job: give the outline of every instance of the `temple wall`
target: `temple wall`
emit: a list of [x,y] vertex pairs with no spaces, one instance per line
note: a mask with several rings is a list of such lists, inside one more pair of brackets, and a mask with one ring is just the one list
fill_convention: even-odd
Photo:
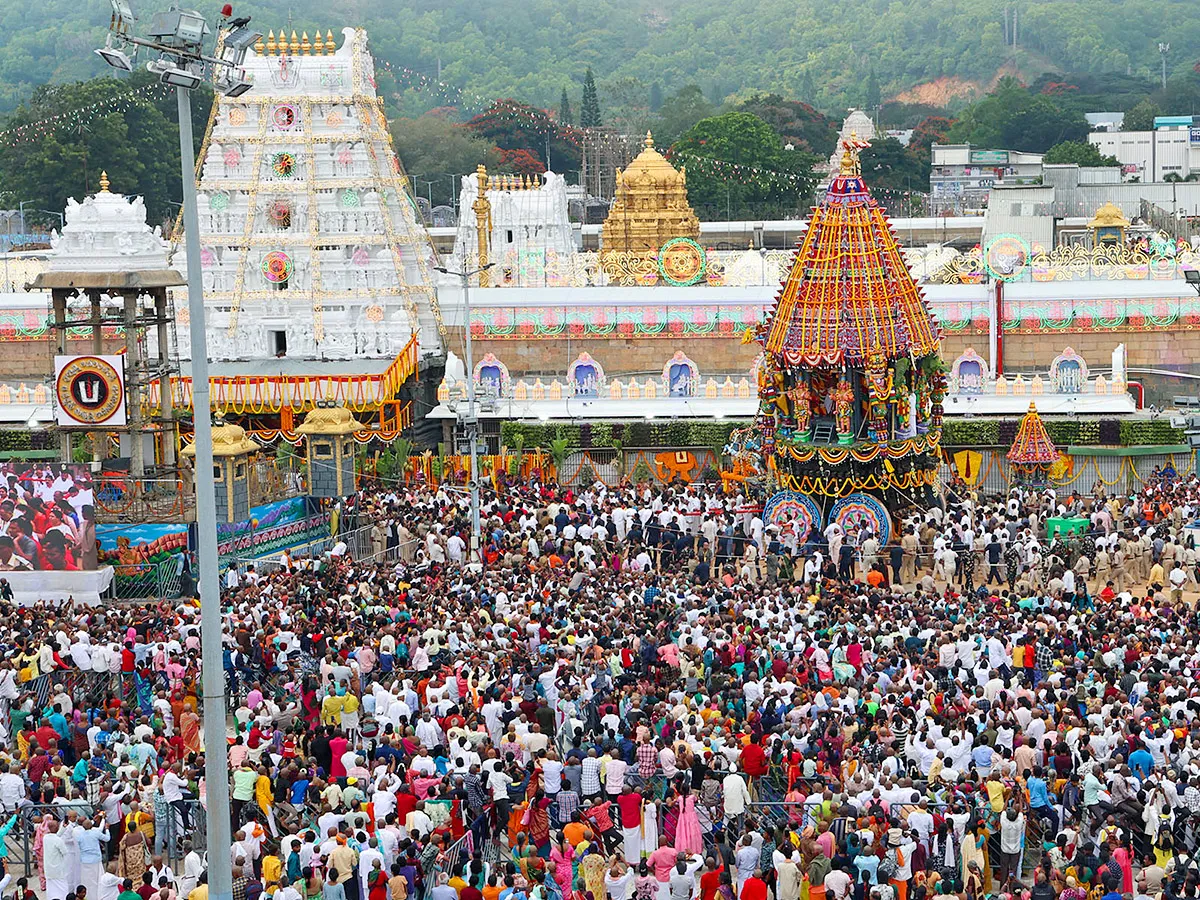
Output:
[[[511,376],[516,379],[529,375],[548,375],[562,377],[571,363],[583,352],[587,352],[602,365],[608,378],[650,373],[660,374],[664,365],[676,350],[682,350],[698,367],[702,378],[712,375],[748,374],[760,348],[757,344],[743,345],[738,338],[697,339],[599,338],[563,338],[549,340],[494,340],[476,338],[473,342],[473,351],[477,362],[486,352],[492,352],[508,366]],[[461,357],[466,358],[461,329],[452,329],[447,337],[450,348]]]
[[[581,338],[573,337],[514,339],[477,338],[472,342],[476,360],[490,351],[506,364],[514,381],[529,376],[564,377],[569,364],[585,351],[601,364],[609,378],[658,373],[676,350],[681,350],[697,364],[702,377],[748,373],[758,351],[758,344],[742,345],[739,336],[707,338]],[[1018,372],[1045,374],[1054,358],[1070,345],[1093,367],[1107,370],[1116,344],[1125,343],[1128,367],[1161,368],[1200,373],[1200,330],[1178,325],[1159,329],[1136,328],[1095,331],[1063,330],[1051,334],[1010,332],[1004,338],[1005,370],[1011,374]],[[988,358],[987,333],[948,332],[941,349],[948,365],[969,347]],[[461,357],[466,357],[461,328],[449,330],[448,345]],[[1197,392],[1197,385],[1177,385],[1167,393]],[[1148,395],[1145,402],[1161,404],[1170,398]],[[1135,372],[1131,380],[1147,380]]]

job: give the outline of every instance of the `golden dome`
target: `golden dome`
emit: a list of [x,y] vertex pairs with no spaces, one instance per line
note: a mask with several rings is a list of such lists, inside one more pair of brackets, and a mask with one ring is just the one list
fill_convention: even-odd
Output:
[[1089,221],[1087,227],[1091,229],[1106,227],[1126,228],[1131,224],[1125,217],[1121,209],[1111,202],[1107,202],[1096,210],[1094,217]]
[[365,427],[355,419],[348,408],[341,406],[317,407],[308,412],[302,424],[296,429],[299,434],[347,434],[361,430]]
[[[211,432],[213,448],[212,452],[213,458],[247,455],[259,451],[261,447],[246,435],[244,429],[240,426],[232,424],[213,425]],[[194,456],[196,452],[194,442],[180,451],[182,456],[189,457]]]
[[618,183],[633,178],[641,178],[644,173],[649,175],[663,186],[672,185],[685,185],[686,177],[684,172],[677,169],[656,150],[651,132],[647,131],[643,149],[624,171],[618,170],[617,177]]
[[686,170],[676,170],[654,147],[652,135],[648,130],[643,150],[624,171],[617,169],[615,198],[602,228],[602,251],[657,252],[662,245],[673,238],[684,237],[695,239],[699,238],[699,221],[688,203],[686,185]]

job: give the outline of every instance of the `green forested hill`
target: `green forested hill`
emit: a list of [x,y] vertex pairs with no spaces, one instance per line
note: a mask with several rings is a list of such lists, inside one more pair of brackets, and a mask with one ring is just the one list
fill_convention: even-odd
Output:
[[[872,73],[884,99],[911,86],[945,76],[987,82],[1013,54],[1005,27],[1005,7],[1018,9],[1020,46],[1064,70],[1155,75],[1159,69],[1158,41],[1171,42],[1170,70],[1189,74],[1200,52],[1200,6],[1186,0],[842,0],[551,0],[256,0],[233,3],[237,14],[251,13],[263,30],[291,23],[298,30],[361,24],[369,29],[375,51],[388,62],[432,76],[440,60],[443,80],[484,97],[509,96],[556,109],[564,86],[577,104],[580,81],[588,65],[597,73],[602,103],[634,104],[696,82],[711,101],[760,90],[777,91],[832,111],[873,99]],[[107,0],[41,0],[0,3],[0,110],[11,109],[39,83],[90,77],[104,67],[89,51],[101,40],[109,18]],[[134,10],[144,17],[167,6],[167,0],[134,0]],[[404,101],[408,110],[442,101],[428,96]],[[212,16],[219,5],[215,0],[196,0],[194,5]]]

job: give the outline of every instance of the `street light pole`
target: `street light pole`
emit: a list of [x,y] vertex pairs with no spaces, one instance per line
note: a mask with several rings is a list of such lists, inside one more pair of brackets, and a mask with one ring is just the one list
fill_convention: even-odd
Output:
[[477,455],[478,421],[476,415],[476,396],[473,373],[474,365],[471,326],[471,311],[469,295],[469,278],[493,267],[494,262],[475,269],[456,272],[444,267],[436,267],[436,271],[461,278],[463,294],[465,343],[465,366],[467,386],[468,410],[464,425],[470,444],[471,559],[482,562],[479,485]]
[[[241,96],[253,86],[243,67],[246,53],[262,35],[248,28],[249,16],[231,20],[232,10],[228,3],[222,9],[221,29],[227,24],[214,58],[203,54],[204,39],[212,33],[204,17],[194,11],[175,7],[154,16],[150,26],[150,40],[134,36],[129,29],[135,20],[128,0],[110,0],[112,15],[105,46],[95,51],[109,66],[132,73],[137,50],[143,47],[157,56],[145,66],[163,83],[176,88],[182,178],[192,377],[199,582],[201,606],[203,729],[207,810],[208,900],[232,900],[231,826],[224,672],[222,662],[222,630],[210,397],[190,91],[212,74],[216,89],[228,97]],[[133,58],[125,50],[133,47]]]
[[209,854],[208,883],[210,900],[232,900],[232,866],[226,848],[231,845],[231,829],[224,671],[222,657],[222,625],[218,552],[217,547],[215,482],[212,477],[213,457],[210,393],[205,322],[190,91],[179,86],[177,93],[184,206],[183,212],[187,276],[193,406],[199,581],[201,604],[201,633],[206,795],[208,808],[207,843]]

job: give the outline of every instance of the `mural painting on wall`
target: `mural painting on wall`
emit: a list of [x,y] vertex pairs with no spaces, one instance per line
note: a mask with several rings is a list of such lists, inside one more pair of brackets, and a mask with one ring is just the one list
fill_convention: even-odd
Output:
[[318,502],[309,497],[295,497],[251,508],[249,520],[232,524],[218,524],[218,554],[223,559],[235,557],[260,557],[324,537],[329,535],[329,514],[321,510]]

